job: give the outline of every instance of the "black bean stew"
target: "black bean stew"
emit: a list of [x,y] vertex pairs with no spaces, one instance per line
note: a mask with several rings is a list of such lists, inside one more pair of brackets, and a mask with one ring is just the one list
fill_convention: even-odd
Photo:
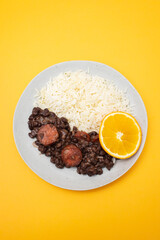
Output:
[[31,131],[28,135],[32,138],[36,138],[35,144],[37,145],[39,151],[49,157],[51,162],[58,168],[71,167],[76,166],[78,174],[86,174],[89,176],[100,174],[104,173],[102,168],[106,167],[109,171],[113,166],[114,164],[111,156],[106,153],[102,148],[99,141],[98,133],[94,131],[89,133],[84,132],[79,130],[75,127],[71,130],[67,119],[63,117],[57,117],[55,113],[51,112],[47,109],[43,110],[37,107],[32,109],[32,113],[29,117],[28,122],[28,126]]

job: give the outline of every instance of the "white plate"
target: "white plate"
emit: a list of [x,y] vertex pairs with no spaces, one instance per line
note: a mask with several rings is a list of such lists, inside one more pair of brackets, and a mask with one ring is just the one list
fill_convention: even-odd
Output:
[[[13,129],[15,142],[18,150],[21,156],[28,166],[39,176],[46,181],[56,186],[67,189],[74,190],[87,190],[97,188],[105,185],[117,179],[129,170],[133,165],[136,161],[140,155],[143,149],[145,143],[147,132],[147,127],[148,123],[146,110],[143,102],[140,96],[136,90],[127,79],[118,72],[112,68],[104,64],[96,62],[88,61],[70,61],[57,64],[50,67],[43,71],[34,78],[29,84],[24,91],[20,98],[15,111],[13,125]],[[131,104],[135,105],[134,110],[134,115],[139,123],[141,127],[142,131],[142,140],[141,145],[137,153],[129,159],[125,160],[118,160],[110,171],[104,168],[104,172],[102,175],[98,175],[90,177],[85,175],[78,175],[75,168],[67,169],[69,168],[60,169],[56,168],[54,164],[51,163],[49,158],[44,155],[40,155],[39,151],[32,145],[33,141],[28,135],[29,130],[27,124],[28,118],[31,113],[33,107],[34,97],[35,93],[36,93],[35,89],[41,89],[48,81],[51,77],[55,77],[60,73],[66,71],[74,71],[80,69],[85,70],[90,72],[91,74],[100,76],[104,78],[112,80],[120,89],[125,90],[127,89],[127,96],[129,99]]]

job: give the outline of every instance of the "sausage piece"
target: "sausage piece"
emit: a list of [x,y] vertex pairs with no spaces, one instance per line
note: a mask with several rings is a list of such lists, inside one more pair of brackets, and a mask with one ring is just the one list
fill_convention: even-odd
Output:
[[74,136],[75,137],[79,139],[84,140],[89,142],[90,141],[90,137],[86,132],[82,131],[77,131]]
[[37,134],[37,138],[39,142],[45,146],[47,146],[57,141],[57,140],[59,136],[58,132],[56,128],[53,124],[48,124],[41,126],[41,127],[38,132]]
[[73,167],[79,165],[79,163],[80,163],[82,159],[82,155],[81,150],[77,147],[75,145],[71,144],[72,145],[66,145],[68,146],[64,147],[61,153],[61,156],[64,163],[66,167]]

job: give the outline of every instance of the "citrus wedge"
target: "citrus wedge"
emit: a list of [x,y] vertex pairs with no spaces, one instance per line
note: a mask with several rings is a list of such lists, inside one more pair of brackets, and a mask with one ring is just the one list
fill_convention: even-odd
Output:
[[103,149],[110,155],[117,158],[121,159],[125,159],[130,157],[136,153],[140,146],[142,136],[141,129],[138,123],[134,117],[127,113],[121,112],[113,112],[105,116],[101,123],[99,134],[100,143]]

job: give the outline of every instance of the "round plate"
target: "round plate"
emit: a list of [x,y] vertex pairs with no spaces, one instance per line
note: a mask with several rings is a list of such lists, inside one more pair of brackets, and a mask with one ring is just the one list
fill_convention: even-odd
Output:
[[[143,102],[140,96],[136,90],[126,78],[118,72],[112,68],[104,64],[96,62],[88,61],[70,61],[57,64],[50,67],[43,71],[34,78],[29,84],[24,91],[20,98],[15,111],[13,125],[13,129],[15,142],[18,150],[21,156],[27,165],[40,177],[46,181],[56,186],[67,189],[74,190],[88,190],[100,187],[112,182],[117,179],[129,170],[137,160],[141,153],[145,143],[147,132],[147,127],[148,123],[146,110]],[[40,155],[39,151],[32,145],[33,141],[28,135],[29,130],[27,122],[28,118],[31,113],[33,107],[34,97],[36,89],[40,89],[47,83],[49,79],[56,76],[62,72],[67,71],[75,71],[81,69],[87,71],[89,70],[90,74],[97,75],[110,80],[116,84],[119,88],[125,91],[127,90],[126,94],[130,101],[130,105],[134,105],[134,110],[133,114],[137,120],[141,127],[142,131],[142,140],[141,145],[137,153],[129,159],[125,160],[118,160],[110,171],[104,168],[103,174],[90,177],[86,175],[81,175],[77,174],[76,169],[72,168],[68,169],[69,168],[60,169],[56,168],[54,164],[51,163],[49,158],[44,155]]]

